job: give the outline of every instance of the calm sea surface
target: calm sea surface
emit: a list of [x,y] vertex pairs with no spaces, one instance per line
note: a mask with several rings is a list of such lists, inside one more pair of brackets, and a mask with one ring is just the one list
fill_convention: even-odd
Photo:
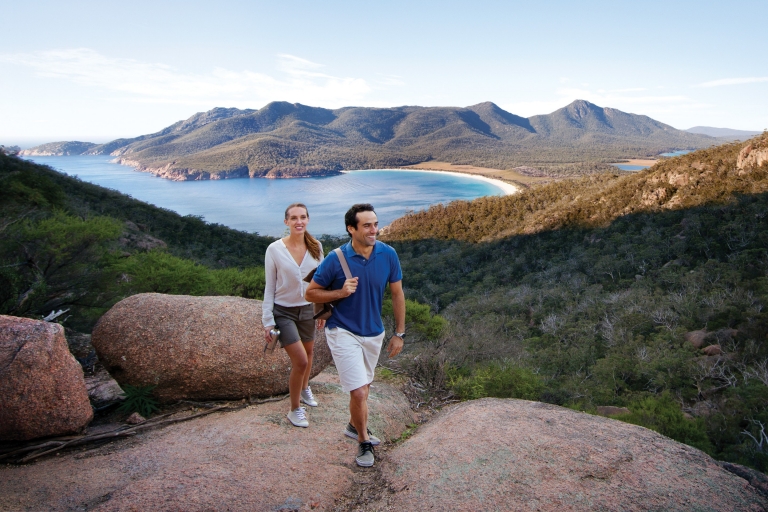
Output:
[[368,202],[374,205],[382,228],[410,210],[425,209],[431,205],[459,199],[468,200],[487,195],[503,195],[503,191],[493,184],[472,178],[455,176],[440,172],[381,170],[354,171],[338,176],[295,179],[241,179],[175,182],[137,171],[131,167],[110,163],[111,156],[61,156],[57,157],[27,157],[32,161],[46,165],[82,180],[119,191],[140,200],[187,215],[202,215],[206,221],[249,232],[256,232],[263,235],[279,236],[284,233],[283,213],[286,206],[294,201],[307,204],[310,214],[309,232],[319,235],[324,234],[339,235],[345,233],[343,217],[345,211],[354,203]]
[[[622,170],[627,171],[637,171],[642,170],[648,168],[648,166],[631,165],[623,164],[611,164]],[[661,153],[660,156],[667,157],[673,157],[687,154],[691,152],[691,150],[679,150],[673,152],[665,153]]]
[[621,164],[611,164],[622,170],[627,171],[637,171],[642,170],[648,168],[648,166],[633,165]]
[[676,151],[665,153],[660,154],[660,156],[668,157],[672,157],[684,155],[692,152],[692,150],[680,150]]

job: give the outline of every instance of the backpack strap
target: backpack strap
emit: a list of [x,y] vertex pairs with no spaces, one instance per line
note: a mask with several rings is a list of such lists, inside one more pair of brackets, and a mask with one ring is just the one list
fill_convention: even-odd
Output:
[[346,278],[350,279],[353,277],[349,268],[348,264],[344,255],[340,247],[333,250],[338,258]]

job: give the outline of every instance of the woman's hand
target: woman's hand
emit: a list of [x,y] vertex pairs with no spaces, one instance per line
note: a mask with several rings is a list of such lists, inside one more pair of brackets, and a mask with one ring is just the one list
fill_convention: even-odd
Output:
[[276,326],[270,326],[268,327],[264,327],[265,337],[265,339],[266,343],[270,343],[271,341],[270,329],[271,330]]
[[326,321],[323,319],[318,319],[317,321],[316,328],[321,330],[322,329],[324,328]]

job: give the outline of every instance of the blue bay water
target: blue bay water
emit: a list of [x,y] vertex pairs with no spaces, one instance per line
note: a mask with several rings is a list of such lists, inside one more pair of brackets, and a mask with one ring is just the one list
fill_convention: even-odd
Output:
[[666,153],[661,153],[660,156],[667,157],[672,157],[684,155],[692,152],[692,150],[679,150],[675,151]]
[[175,182],[137,171],[130,167],[112,163],[110,156],[58,156],[27,158],[88,182],[119,191],[140,200],[186,215],[203,216],[206,221],[220,224],[239,230],[280,237],[284,232],[283,213],[287,205],[294,202],[302,202],[307,205],[310,213],[309,231],[315,234],[345,235],[343,214],[354,203],[367,202],[374,205],[382,228],[410,210],[417,211],[438,203],[446,203],[456,199],[468,200],[487,195],[503,195],[503,191],[493,184],[473,178],[452,175],[440,172],[383,170],[352,171],[338,176],[294,179],[241,179]]
[[617,164],[611,164],[622,170],[627,171],[637,171],[642,170],[648,168],[648,166],[635,165]]

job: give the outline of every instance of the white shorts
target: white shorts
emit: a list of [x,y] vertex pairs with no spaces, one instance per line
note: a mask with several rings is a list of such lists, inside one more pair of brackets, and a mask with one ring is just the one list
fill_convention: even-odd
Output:
[[385,332],[373,337],[365,337],[356,335],[344,329],[336,327],[331,329],[325,329],[327,343],[331,351],[340,379],[343,392],[349,392],[371,383],[374,378],[374,371],[377,364]]

